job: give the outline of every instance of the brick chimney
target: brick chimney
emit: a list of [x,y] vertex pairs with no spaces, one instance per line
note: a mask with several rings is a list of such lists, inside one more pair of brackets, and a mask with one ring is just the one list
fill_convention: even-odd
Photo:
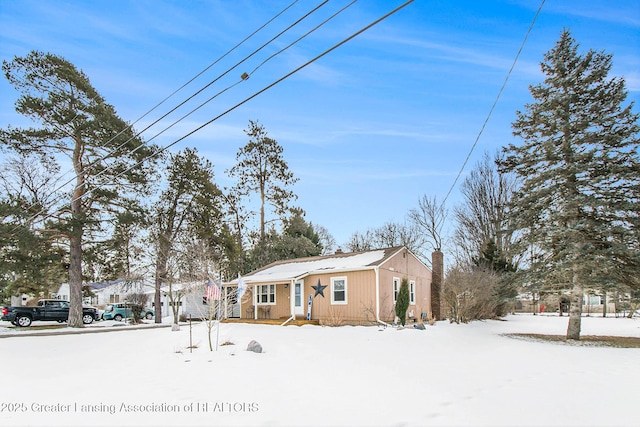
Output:
[[438,249],[432,253],[432,272],[431,295],[431,306],[432,314],[435,320],[444,320],[441,308],[441,293],[443,278],[443,253]]

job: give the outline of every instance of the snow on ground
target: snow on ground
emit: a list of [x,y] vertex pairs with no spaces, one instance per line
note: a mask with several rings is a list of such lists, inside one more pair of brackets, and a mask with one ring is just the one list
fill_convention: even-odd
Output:
[[[222,324],[218,342],[234,342],[209,352],[205,324],[194,325],[191,332],[196,349],[189,350],[190,330],[188,325],[173,333],[170,328],[129,330],[124,325],[111,332],[45,336],[18,336],[6,322],[0,322],[0,342],[2,358],[0,425],[111,426],[473,426],[640,426],[640,416],[635,408],[640,380],[640,349],[629,349],[579,346],[514,339],[501,334],[510,333],[565,334],[568,318],[553,316],[512,315],[501,321],[475,322],[464,326],[441,322],[425,330],[364,327],[279,326],[239,324]],[[582,331],[583,335],[615,335],[640,337],[640,319],[584,317]],[[265,348],[262,354],[245,351],[250,340],[256,340]],[[109,325],[100,321],[92,329]]]

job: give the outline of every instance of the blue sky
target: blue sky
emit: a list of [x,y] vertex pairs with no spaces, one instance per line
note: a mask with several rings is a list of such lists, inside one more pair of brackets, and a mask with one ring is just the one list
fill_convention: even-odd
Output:
[[[231,185],[224,172],[235,163],[235,152],[248,141],[244,133],[250,119],[259,121],[284,148],[284,156],[299,181],[293,190],[300,196],[296,204],[307,211],[307,219],[328,229],[341,245],[354,232],[380,226],[387,221],[401,222],[422,196],[445,198],[482,127],[540,5],[538,0],[473,1],[417,0],[394,15],[191,136],[173,146],[172,151],[192,146],[213,162],[219,186]],[[0,0],[0,59],[6,61],[35,49],[61,55],[87,74],[93,85],[126,121],[134,121],[286,7],[293,0],[237,1],[152,1]],[[613,75],[626,77],[630,99],[637,103],[640,97],[640,2],[633,0],[547,0],[497,105],[447,205],[449,209],[461,201],[458,185],[484,152],[492,153],[513,140],[510,125],[517,111],[531,100],[527,86],[542,81],[539,65],[544,53],[553,47],[564,27],[570,29],[584,51],[591,48],[614,54]],[[216,97],[199,110],[152,141],[165,146],[236,105],[403,3],[399,0],[359,1],[315,32],[259,67],[250,78]],[[330,0],[315,13],[223,77],[185,107],[142,135],[147,140],[201,103],[240,80],[242,72],[250,73],[261,63],[346,5],[350,0]],[[322,1],[300,0],[269,26],[235,50],[174,97],[135,125],[139,130],[244,58]],[[17,95],[4,78],[0,82],[0,126],[25,124],[12,108]]]

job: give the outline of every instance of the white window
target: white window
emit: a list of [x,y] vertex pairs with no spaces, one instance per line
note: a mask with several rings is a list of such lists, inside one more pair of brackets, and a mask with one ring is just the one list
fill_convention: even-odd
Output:
[[347,277],[337,277],[335,278],[331,278],[331,304],[347,304]]
[[415,295],[415,280],[414,282],[413,280],[409,282],[410,301],[410,305],[415,305],[416,300]]
[[400,286],[400,279],[395,277],[393,279],[393,302],[394,304],[397,302],[397,298]]
[[275,287],[274,283],[269,285],[258,285],[256,291],[256,305],[262,304],[265,305],[275,305],[276,301],[275,298]]

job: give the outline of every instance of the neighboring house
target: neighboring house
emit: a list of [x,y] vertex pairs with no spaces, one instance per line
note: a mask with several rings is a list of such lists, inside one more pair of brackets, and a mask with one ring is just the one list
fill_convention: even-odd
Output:
[[[199,319],[206,318],[210,315],[209,310],[213,302],[206,299],[206,281],[201,282],[179,283],[171,285],[171,292],[173,295],[173,303],[169,296],[170,290],[168,285],[164,285],[161,290],[162,317],[173,316],[172,304],[175,303],[179,305],[178,316],[188,318],[189,316],[194,319]],[[155,290],[151,290],[149,297],[152,306],[156,305],[153,302]],[[232,317],[229,313],[225,316],[223,306],[221,305],[220,317]],[[214,309],[215,316],[217,316],[217,305]]]
[[[171,289],[174,302],[169,297],[169,285],[164,285],[161,289],[162,317],[173,316],[172,303],[179,304],[178,316],[201,318],[208,315],[209,305],[206,299],[206,281],[198,282],[172,284]],[[155,292],[155,283],[143,280],[132,282],[121,279],[110,282],[94,283],[88,284],[94,296],[85,298],[83,303],[97,306],[103,310],[107,304],[125,302],[131,293],[143,293],[147,295],[147,302],[146,306],[155,308],[154,300]],[[69,300],[69,285],[65,283],[61,285],[57,293],[52,295],[52,298]],[[232,306],[225,317],[233,317]],[[224,309],[221,305],[221,315],[225,315]]]
[[[393,322],[395,318],[395,302],[403,277],[408,279],[410,287],[410,304],[407,315],[409,321],[428,317],[431,313],[431,288],[432,274],[430,269],[405,247],[394,247],[364,252],[344,253],[339,251],[332,255],[278,261],[245,275],[241,280],[247,285],[246,291],[237,305],[236,312],[241,318],[257,319],[261,318],[282,319],[306,319],[311,299],[311,319],[318,320],[323,324],[364,324],[376,322]],[[224,285],[233,295],[238,285],[238,279]]]
[[[93,296],[84,298],[83,301],[86,304],[98,306],[101,308],[110,303],[114,303],[125,302],[127,295],[134,293],[147,293],[150,287],[153,289],[153,285],[142,281],[137,281],[133,282],[120,279],[108,282],[97,282],[84,284],[89,287]],[[69,284],[64,282],[60,287],[55,297],[64,300],[69,300]]]
[[[535,294],[535,302],[534,299],[534,294],[530,292],[524,292],[516,297],[514,308],[516,312],[532,313],[534,312],[559,312],[561,307],[564,314],[569,312],[571,296],[569,292],[545,292],[542,296],[538,293]],[[618,304],[626,298],[629,294],[623,293],[617,295],[610,292],[605,295],[601,293],[586,293],[583,295],[582,310],[582,315],[587,315],[601,313],[605,310],[605,298],[606,300],[606,309],[607,313],[614,313],[619,309]]]

